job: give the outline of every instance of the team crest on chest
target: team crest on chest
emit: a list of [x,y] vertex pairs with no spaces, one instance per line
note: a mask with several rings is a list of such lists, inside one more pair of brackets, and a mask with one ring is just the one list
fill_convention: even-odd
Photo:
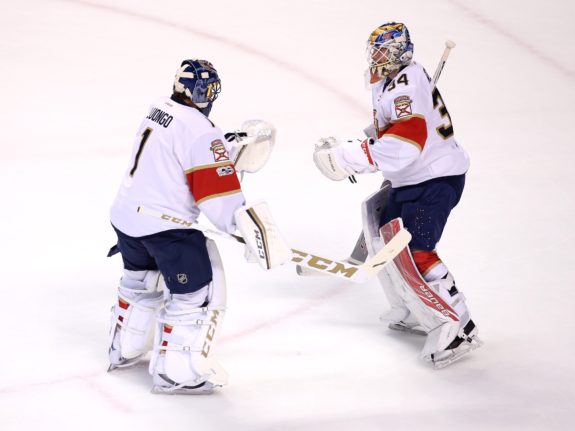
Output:
[[228,153],[224,145],[221,140],[220,141],[219,139],[212,142],[210,148],[213,153],[214,159],[215,162],[224,161],[230,160],[229,159]]
[[397,118],[400,118],[412,115],[412,109],[411,105],[412,101],[407,95],[403,95],[398,97],[394,99],[395,110]]

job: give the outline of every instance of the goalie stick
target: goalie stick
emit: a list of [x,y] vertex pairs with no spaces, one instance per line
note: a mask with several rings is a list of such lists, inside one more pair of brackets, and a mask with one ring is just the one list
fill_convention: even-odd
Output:
[[[366,261],[368,254],[364,233],[362,230],[350,255],[344,262],[359,265]],[[432,92],[436,86],[443,69],[451,50],[456,46],[455,42],[448,40],[445,43],[445,48],[434,74],[432,81]],[[322,275],[316,271],[310,270],[299,265],[296,269],[299,276],[304,276]],[[352,181],[350,176],[350,180],[353,184],[357,182],[354,177]]]
[[439,63],[434,74],[432,82],[432,91],[436,87],[437,83],[450,52],[456,45],[452,40],[446,40],[445,43],[445,48]]
[[[312,254],[301,250],[291,249],[292,253],[291,262],[314,271],[337,277],[357,283],[364,283],[379,272],[399,254],[408,244],[411,239],[410,233],[406,230],[402,229],[390,241],[382,250],[364,263],[357,265],[352,264],[348,262],[335,260]],[[137,210],[140,214],[156,217],[175,224],[185,228],[190,228],[202,231],[209,236],[212,235],[221,237],[245,244],[244,238],[240,236],[223,232],[206,227],[195,222],[188,221],[183,218],[139,206]]]
[[[368,250],[363,230],[362,230],[357,240],[351,255],[343,261],[355,265],[360,265],[367,260]],[[387,194],[387,192],[383,197],[379,198],[377,203],[373,206],[372,210],[375,218],[379,219],[383,210],[384,205]],[[324,275],[316,271],[310,270],[299,265],[296,268],[297,274],[301,276],[309,276]],[[380,187],[380,192],[385,186],[388,190],[392,184],[388,180],[384,180]],[[365,205],[365,201],[362,205],[362,214],[364,211],[363,206]]]

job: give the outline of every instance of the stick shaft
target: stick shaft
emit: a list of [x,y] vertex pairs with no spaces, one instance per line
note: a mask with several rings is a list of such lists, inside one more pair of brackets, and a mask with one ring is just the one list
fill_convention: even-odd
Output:
[[450,53],[451,49],[455,47],[455,43],[449,40],[445,42],[445,48],[439,63],[437,67],[433,77],[432,83],[433,89],[437,84],[438,80],[441,74],[448,57]]
[[[366,282],[369,278],[377,273],[397,255],[408,243],[411,237],[408,232],[404,230],[397,235],[390,243],[389,247],[387,246],[375,256],[365,263],[361,265],[355,265],[345,261],[339,261],[312,254],[305,251],[295,249],[291,249],[292,253],[291,262],[300,265],[309,269],[358,283]],[[187,221],[185,218],[167,214],[140,206],[137,211],[141,214],[156,217],[178,225],[181,227],[199,230],[209,235],[214,235],[245,244],[244,238],[240,236],[230,234],[209,228],[201,225],[196,222]]]

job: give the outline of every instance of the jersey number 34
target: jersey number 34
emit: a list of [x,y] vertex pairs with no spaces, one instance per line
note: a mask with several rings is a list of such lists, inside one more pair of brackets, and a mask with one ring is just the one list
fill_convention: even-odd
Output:
[[444,139],[447,139],[453,136],[454,132],[452,124],[451,118],[446,107],[437,87],[435,87],[432,92],[433,106],[434,109],[439,109],[439,112],[442,118],[447,118],[448,122],[447,124],[442,124],[436,128],[437,133]]

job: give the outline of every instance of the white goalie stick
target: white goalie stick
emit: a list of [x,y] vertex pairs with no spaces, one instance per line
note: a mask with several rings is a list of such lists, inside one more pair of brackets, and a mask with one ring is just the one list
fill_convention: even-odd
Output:
[[456,45],[452,40],[446,40],[445,43],[445,48],[439,63],[434,74],[432,81],[432,89],[436,88],[437,83],[450,52]]
[[[313,271],[337,277],[357,283],[363,283],[367,281],[381,270],[397,256],[408,244],[411,239],[410,233],[402,228],[383,249],[364,263],[357,265],[344,261],[338,261],[291,248],[292,254],[291,262]],[[218,236],[245,244],[243,237],[208,228],[195,222],[188,221],[183,218],[139,206],[137,211],[141,214],[158,218],[177,225],[181,228],[189,228],[199,230],[210,236]]]
[[[362,231],[359,236],[354,247],[351,254],[344,262],[359,265],[366,261],[368,254],[367,248],[363,231]],[[445,48],[434,74],[432,81],[432,91],[434,91],[443,69],[451,50],[456,46],[455,42],[448,40],[445,43]],[[321,275],[316,271],[310,271],[303,267],[298,266],[296,270],[299,275],[304,276]],[[349,176],[351,183],[355,183],[357,182],[354,177],[352,181]],[[385,180],[382,186],[384,186]]]

